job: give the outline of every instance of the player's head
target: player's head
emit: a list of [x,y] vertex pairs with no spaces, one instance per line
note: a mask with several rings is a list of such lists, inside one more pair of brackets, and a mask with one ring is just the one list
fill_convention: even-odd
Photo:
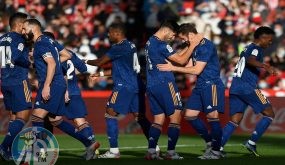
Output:
[[193,37],[198,33],[196,28],[195,25],[196,24],[188,23],[183,23],[185,24],[181,24],[179,29],[177,33],[179,38],[183,40],[183,41],[187,41]]
[[257,28],[254,33],[254,38],[256,43],[260,46],[264,48],[268,47],[272,42],[273,40],[273,36],[274,38],[275,32],[270,27],[264,26],[260,26],[262,27]]
[[109,26],[109,30],[108,35],[111,42],[119,42],[123,39],[125,38],[126,30],[126,29],[123,23],[114,23]]
[[163,35],[162,38],[162,40],[167,41],[171,41],[175,39],[175,34],[176,36],[177,31],[179,28],[179,26],[176,21],[170,20],[165,20],[161,25],[159,31],[161,31]]
[[26,38],[27,40],[31,40],[35,41],[42,33],[41,32],[41,24],[37,19],[31,18],[33,19],[28,19],[24,21],[24,24],[22,29],[22,33]]
[[18,12],[14,14],[9,18],[9,24],[11,31],[15,31],[16,32],[21,33],[22,27],[25,20],[27,19],[28,15],[24,13]]
[[43,34],[47,36],[53,40],[55,40],[55,37],[53,33],[48,31],[44,31]]

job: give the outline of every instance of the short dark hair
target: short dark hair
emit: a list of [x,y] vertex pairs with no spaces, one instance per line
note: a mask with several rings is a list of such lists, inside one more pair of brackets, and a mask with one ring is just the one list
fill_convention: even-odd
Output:
[[20,12],[16,12],[16,13],[12,15],[9,19],[9,24],[10,28],[13,28],[16,24],[17,22],[21,20],[24,21],[26,18],[27,20],[28,15],[24,13]]
[[179,30],[178,29],[178,34],[187,35],[188,33],[192,33],[196,34],[198,33],[196,28],[195,25],[196,24],[190,23],[183,23],[185,24],[181,24]]
[[26,22],[30,25],[35,25],[39,27],[41,29],[42,28],[41,24],[38,20],[34,18],[31,18],[24,21]]
[[160,28],[166,27],[170,29],[174,32],[177,33],[177,32],[179,28],[179,26],[176,21],[172,20],[165,20],[160,26]]
[[55,40],[55,37],[53,33],[48,31],[44,31],[43,34],[54,40]]
[[114,23],[110,25],[109,28],[110,30],[110,28],[118,30],[123,34],[125,35],[126,33],[126,29],[124,24],[122,23]]
[[254,35],[254,39],[259,39],[261,35],[265,34],[270,35],[275,35],[275,33],[273,29],[269,27],[265,26],[260,26],[262,27],[259,27],[255,30]]

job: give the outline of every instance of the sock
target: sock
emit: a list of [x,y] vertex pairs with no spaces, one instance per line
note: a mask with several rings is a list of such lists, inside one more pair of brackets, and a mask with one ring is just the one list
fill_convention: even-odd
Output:
[[87,147],[90,145],[87,138],[81,134],[76,132],[75,129],[75,127],[71,124],[70,123],[63,120],[59,120],[51,123],[62,131],[74,138],[78,140],[82,143],[83,143],[84,146]]
[[149,143],[148,147],[150,150],[150,148],[155,150],[155,149],[157,145],[158,140],[160,136],[162,127],[160,124],[155,123],[154,122],[150,128],[149,132],[149,136],[148,143]]
[[107,133],[109,141],[110,147],[111,148],[118,148],[118,123],[117,118],[115,118],[105,117],[105,119],[107,127]]
[[44,127],[44,119],[40,117],[34,115],[33,114],[31,118],[32,124],[32,126],[37,127]]
[[82,124],[82,125],[78,127],[78,129],[77,133],[82,135],[84,138],[85,139],[83,143],[85,146],[85,147],[89,146],[95,142],[95,137],[92,127],[89,127],[91,126],[87,123],[86,123]]
[[231,121],[227,123],[223,130],[223,134],[221,144],[222,147],[225,145],[230,138],[233,133],[238,126],[239,125]]
[[5,137],[1,145],[2,145],[3,148],[7,151],[9,150],[7,149],[12,147],[11,146],[13,142],[13,141],[19,132],[21,131],[25,124],[25,121],[21,119],[15,118],[17,119],[9,123],[8,130],[8,132]]
[[256,142],[257,142],[266,130],[271,123],[273,119],[273,118],[265,116],[257,123],[255,130],[252,135],[250,139],[251,141]]
[[180,131],[180,125],[175,123],[170,123],[168,129],[168,149],[167,149],[168,151],[173,150],[175,150],[175,146],[176,146]]
[[137,121],[141,127],[144,134],[147,139],[149,138],[149,132],[151,125],[150,121],[144,116],[145,117],[140,117],[139,115],[138,120],[139,121]]
[[196,116],[197,117],[187,117],[185,118],[188,122],[194,129],[204,140],[206,143],[211,142],[212,139],[209,133],[208,134],[208,130],[206,126],[202,120]]
[[211,128],[212,144],[212,150],[216,151],[220,151],[221,144],[222,134],[222,130],[219,119],[217,118],[208,118],[208,122],[209,122]]
[[52,133],[53,133],[53,126],[49,120],[49,118],[47,115],[44,119],[44,128],[46,129]]

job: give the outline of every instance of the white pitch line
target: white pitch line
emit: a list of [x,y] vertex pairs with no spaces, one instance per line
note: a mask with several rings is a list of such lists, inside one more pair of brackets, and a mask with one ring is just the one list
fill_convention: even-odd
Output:
[[[177,147],[175,148],[179,148],[194,147],[203,147],[206,145],[187,144],[189,145],[185,144],[180,144],[175,146]],[[135,147],[119,147],[120,150],[124,150],[139,149],[147,149],[148,146],[137,146]],[[78,151],[85,150],[85,148],[68,148],[64,149],[60,149],[60,151]],[[239,143],[235,144],[228,144],[225,146],[229,147],[232,147],[241,146],[241,144],[237,144]],[[159,145],[160,148],[167,148],[167,146],[165,145]],[[101,147],[98,149],[102,150],[100,149],[104,150],[108,150],[110,148],[101,148]]]

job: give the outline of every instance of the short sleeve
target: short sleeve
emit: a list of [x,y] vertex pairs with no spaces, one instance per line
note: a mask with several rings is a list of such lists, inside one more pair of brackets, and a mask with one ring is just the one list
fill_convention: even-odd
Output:
[[71,58],[73,65],[74,63],[75,68],[81,73],[86,72],[87,71],[87,67],[85,63],[73,52],[72,53],[72,60]]
[[59,43],[60,42],[54,41],[54,44],[58,51],[59,52],[61,52],[64,48],[64,46]]
[[207,45],[203,45],[197,48],[199,49],[196,50],[197,56],[196,61],[208,62],[212,53],[212,52],[209,51],[213,51],[212,47],[206,46]]
[[175,53],[175,52],[172,47],[168,44],[162,44],[160,47],[160,51],[161,51],[163,56],[166,58],[167,58]]
[[51,51],[49,50],[49,46],[39,45],[37,48],[38,54],[44,59],[49,57],[53,57]]

